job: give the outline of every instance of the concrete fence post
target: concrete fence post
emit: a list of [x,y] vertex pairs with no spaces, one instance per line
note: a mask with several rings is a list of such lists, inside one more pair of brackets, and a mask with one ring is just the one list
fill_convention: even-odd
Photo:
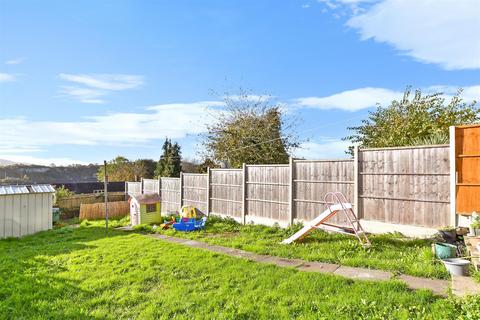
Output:
[[450,197],[450,218],[449,216],[450,225],[454,227],[457,225],[456,204],[457,175],[456,168],[456,151],[455,130],[455,126],[449,126],[449,149],[450,183],[450,191],[449,189]]
[[354,173],[353,198],[354,196],[353,202],[354,210],[356,211],[358,219],[363,218],[363,213],[359,203],[359,191],[360,193],[359,180],[360,177],[359,172],[359,150],[358,145],[354,145]]
[[207,180],[206,199],[206,205],[207,217],[210,213],[211,209],[211,199],[210,201],[211,195],[211,174],[210,167],[208,167],[207,170]]
[[179,188],[180,196],[180,210],[183,205],[183,183],[184,181],[183,172],[180,172]]
[[294,219],[295,204],[294,201],[295,195],[294,197],[295,191],[295,175],[294,160],[291,156],[289,159],[289,219],[288,223],[290,226],[293,225]]
[[247,167],[245,163],[243,163],[242,168],[242,215],[241,220],[242,218],[242,224],[246,224],[247,206],[246,200],[247,186]]
[[160,197],[161,199],[161,177],[158,177],[158,194]]

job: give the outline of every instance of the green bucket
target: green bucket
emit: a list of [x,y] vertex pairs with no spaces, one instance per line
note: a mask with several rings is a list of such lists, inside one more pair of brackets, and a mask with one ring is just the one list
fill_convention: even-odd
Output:
[[435,246],[436,257],[443,260],[443,259],[447,259],[456,257],[456,246],[451,244],[445,243],[436,243]]
[[60,219],[60,213],[61,213],[59,208],[53,208],[52,211],[52,219],[53,223],[55,223],[59,221]]

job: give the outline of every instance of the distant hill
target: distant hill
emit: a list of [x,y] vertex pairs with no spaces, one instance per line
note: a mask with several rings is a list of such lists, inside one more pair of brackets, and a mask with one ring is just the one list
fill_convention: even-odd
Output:
[[48,183],[53,184],[87,182],[97,182],[96,176],[99,166],[91,164],[91,165],[51,166],[16,164],[5,164],[1,161],[0,168],[0,184],[15,184],[38,183]]
[[[48,166],[16,163],[12,161],[0,159],[0,184],[22,184],[37,183],[60,184],[90,182],[97,182],[96,174],[100,166],[92,164],[88,165],[53,166]],[[182,161],[182,170],[186,173],[195,173],[199,172],[200,166],[196,163],[192,161]]]
[[0,159],[0,166],[5,166],[17,164],[18,163],[8,160],[4,159]]

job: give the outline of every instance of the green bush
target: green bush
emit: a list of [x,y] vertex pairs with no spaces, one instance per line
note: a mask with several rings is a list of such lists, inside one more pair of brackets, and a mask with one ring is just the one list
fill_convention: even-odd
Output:
[[75,193],[64,187],[64,185],[63,185],[60,187],[56,188],[55,193],[55,201],[54,205],[57,206],[59,201],[64,198],[66,198],[74,195]]
[[[114,228],[126,226],[130,225],[130,217],[128,216],[124,216],[126,217],[109,219],[109,226],[110,228]],[[83,227],[90,226],[105,227],[106,223],[105,219],[99,220],[90,220],[84,219],[79,225]]]
[[136,231],[148,233],[154,233],[156,228],[154,228],[154,226],[147,224],[140,224],[135,226],[132,228]]

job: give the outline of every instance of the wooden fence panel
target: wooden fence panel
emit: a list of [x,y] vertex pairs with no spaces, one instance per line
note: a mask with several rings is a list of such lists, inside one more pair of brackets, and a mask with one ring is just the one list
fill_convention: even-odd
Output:
[[[103,194],[79,194],[63,198],[58,200],[57,206],[62,209],[67,210],[74,210],[74,209],[78,210],[82,204],[102,203],[104,202],[104,198]],[[123,192],[108,193],[108,198],[109,202],[121,201],[125,200],[125,193]]]
[[143,179],[143,193],[150,193],[159,194],[160,192],[160,184],[158,179]]
[[229,216],[237,219],[241,217],[242,211],[242,170],[234,169],[211,169],[211,181],[210,185],[211,191],[210,190],[211,198],[211,212],[217,214]]
[[359,151],[359,200],[364,219],[399,224],[404,224],[428,227],[438,227],[448,225],[449,221],[449,146],[425,146],[423,147],[365,149]]
[[140,182],[126,182],[126,192],[128,195],[132,195],[141,194],[142,192],[142,183]]
[[207,208],[207,198],[208,178],[207,174],[199,174],[183,173],[183,205],[188,205],[193,206],[200,210],[202,213],[206,214]]
[[252,217],[264,218],[283,222],[289,220],[289,165],[247,165],[246,194],[246,206],[247,222]]
[[[329,192],[342,192],[350,203],[354,203],[354,165],[353,160],[345,159],[347,160],[294,160],[294,218],[301,220],[308,221],[313,219],[326,209],[324,198],[325,194]],[[346,217],[342,215],[337,215],[331,218],[331,222],[342,224],[346,222]]]
[[180,178],[170,178],[162,177],[160,181],[160,185],[161,207],[161,212],[166,213],[178,211],[180,208]]
[[[93,204],[82,204],[80,208],[80,213],[79,217],[81,220],[86,219],[92,220],[97,219],[105,219],[105,204],[101,203],[95,203]],[[129,201],[119,201],[117,202],[108,202],[108,208],[109,218],[120,218],[129,215]]]

